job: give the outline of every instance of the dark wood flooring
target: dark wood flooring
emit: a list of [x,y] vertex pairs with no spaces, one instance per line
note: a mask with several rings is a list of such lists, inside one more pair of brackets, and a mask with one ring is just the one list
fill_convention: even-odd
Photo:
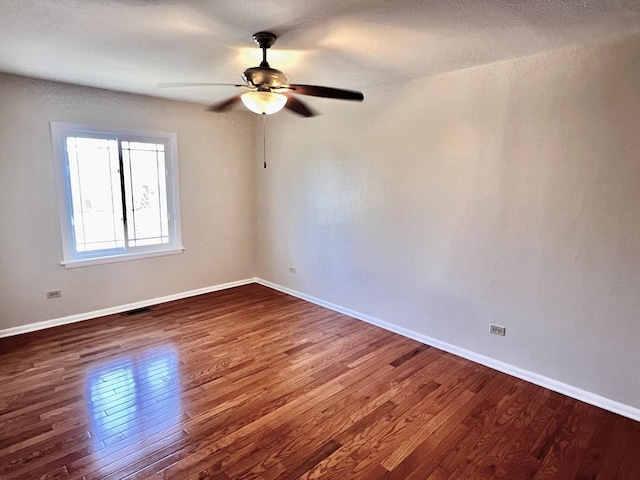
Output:
[[640,427],[638,423],[292,297],[255,284],[156,306],[149,312],[131,316],[116,315],[0,340],[0,479],[68,478],[103,479],[130,478],[321,479],[640,479]]

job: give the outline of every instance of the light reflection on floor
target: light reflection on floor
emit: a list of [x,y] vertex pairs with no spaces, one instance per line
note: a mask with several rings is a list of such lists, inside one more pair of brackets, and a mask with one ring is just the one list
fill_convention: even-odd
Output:
[[[91,369],[87,374],[86,387],[87,412],[90,418],[94,450],[94,459],[100,463],[101,459],[107,460],[106,456],[118,451],[134,460],[145,455],[145,439],[147,444],[154,444],[153,451],[158,447],[154,436],[181,421],[182,410],[180,392],[179,363],[176,351],[170,347],[157,347],[135,355],[122,357]],[[137,443],[135,451],[121,449]]]

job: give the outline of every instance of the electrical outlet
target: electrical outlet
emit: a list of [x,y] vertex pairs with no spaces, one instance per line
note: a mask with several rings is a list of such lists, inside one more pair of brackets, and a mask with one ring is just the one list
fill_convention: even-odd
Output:
[[289,273],[292,274],[296,274],[296,268],[290,266],[289,269]]
[[505,336],[506,334],[506,327],[501,326],[494,324],[490,324],[490,333],[501,336]]
[[46,298],[49,299],[61,298],[62,294],[61,290],[53,290],[55,291],[50,291],[46,292]]

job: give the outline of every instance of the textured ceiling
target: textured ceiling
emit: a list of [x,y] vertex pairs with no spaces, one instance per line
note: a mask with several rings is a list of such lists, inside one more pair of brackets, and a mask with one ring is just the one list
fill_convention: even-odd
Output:
[[370,87],[507,59],[566,46],[615,38],[640,32],[640,1],[608,0],[394,0],[190,0],[0,0],[0,71],[163,97],[210,103],[236,93],[232,87],[157,88],[157,82],[238,82],[243,69],[259,64],[260,52],[250,37],[257,31],[270,30],[280,37],[268,54],[271,66],[284,71],[292,83],[307,83],[364,90]]

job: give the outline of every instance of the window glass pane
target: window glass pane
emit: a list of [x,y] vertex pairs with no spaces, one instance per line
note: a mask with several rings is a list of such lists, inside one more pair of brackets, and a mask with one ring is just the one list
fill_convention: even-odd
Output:
[[125,183],[125,193],[127,209],[127,220],[128,246],[133,247],[169,243],[169,218],[167,208],[167,201],[164,144],[160,143],[132,142],[122,141],[122,149]]
[[145,151],[149,151],[154,152],[159,151],[164,152],[164,144],[140,142],[122,141],[122,148],[128,150]]
[[119,167],[117,141],[113,140],[78,137],[67,137],[66,142],[72,202],[72,218],[76,252],[84,252],[124,247],[124,228],[122,216],[122,203],[120,191]]

